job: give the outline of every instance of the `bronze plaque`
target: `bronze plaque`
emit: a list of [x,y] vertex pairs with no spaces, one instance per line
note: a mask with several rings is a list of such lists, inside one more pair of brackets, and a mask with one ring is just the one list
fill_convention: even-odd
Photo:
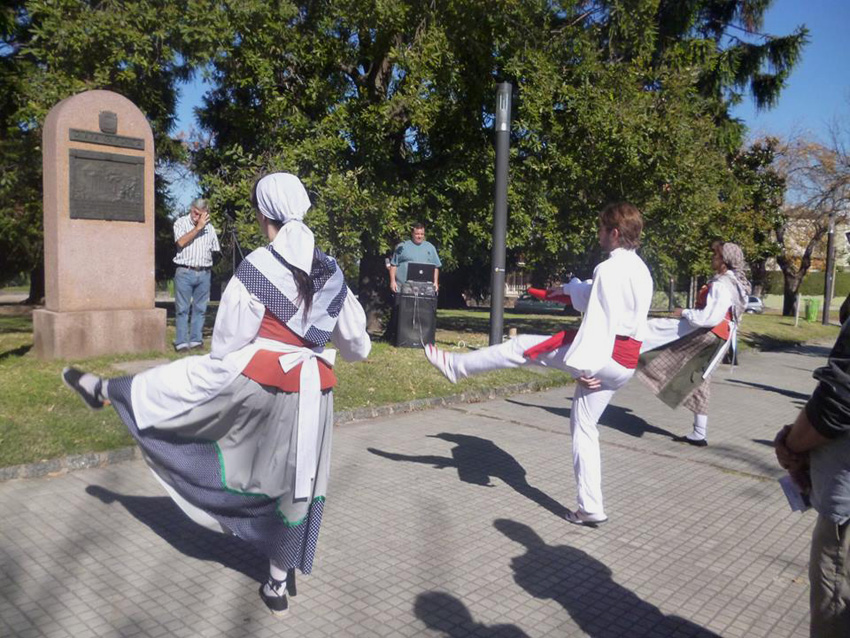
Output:
[[144,150],[146,141],[142,138],[131,137],[73,128],[69,130],[69,140],[116,147],[129,148],[137,150]]
[[140,157],[73,149],[69,149],[70,157],[70,218],[75,219],[88,219],[145,222],[144,200],[144,158]]

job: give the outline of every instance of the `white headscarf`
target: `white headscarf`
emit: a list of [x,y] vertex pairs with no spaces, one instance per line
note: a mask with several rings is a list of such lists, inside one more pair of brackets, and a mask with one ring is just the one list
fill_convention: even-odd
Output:
[[315,242],[313,233],[302,221],[305,214],[311,205],[307,192],[299,178],[289,173],[274,173],[264,177],[257,183],[256,195],[259,211],[267,218],[278,221],[282,221],[283,225],[272,243],[276,251],[291,265],[309,274],[311,272]]

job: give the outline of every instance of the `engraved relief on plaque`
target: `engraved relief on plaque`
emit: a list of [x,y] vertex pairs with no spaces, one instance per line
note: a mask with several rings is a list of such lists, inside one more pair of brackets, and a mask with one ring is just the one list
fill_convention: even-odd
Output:
[[102,132],[108,134],[117,134],[117,114],[110,111],[101,111],[99,114],[99,127]]
[[140,157],[73,149],[69,149],[70,201],[70,218],[75,219],[88,219],[144,222],[144,158]]

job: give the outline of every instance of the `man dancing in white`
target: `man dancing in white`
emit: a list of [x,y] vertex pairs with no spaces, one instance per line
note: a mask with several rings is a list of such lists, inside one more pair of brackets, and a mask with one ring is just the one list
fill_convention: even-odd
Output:
[[533,365],[558,368],[572,373],[578,380],[570,415],[573,460],[577,489],[577,510],[567,510],[566,520],[575,524],[595,527],[606,521],[601,486],[601,460],[597,423],[613,396],[634,374],[653,293],[653,283],[648,268],[635,251],[639,244],[643,223],[642,216],[636,207],[627,203],[609,204],[599,215],[598,235],[601,248],[611,256],[595,268],[592,280],[583,281],[573,278],[569,283],[549,289],[549,294],[565,294],[571,297],[573,307],[585,314],[579,328],[552,336],[522,335],[500,344],[465,354],[450,354],[427,344],[425,348],[426,358],[453,383],[462,378],[497,369]]

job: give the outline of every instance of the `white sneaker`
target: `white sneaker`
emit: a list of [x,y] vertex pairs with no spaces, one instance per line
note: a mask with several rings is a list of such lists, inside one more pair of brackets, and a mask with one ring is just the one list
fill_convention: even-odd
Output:
[[453,384],[457,383],[457,377],[452,364],[453,355],[437,348],[432,344],[426,344],[424,349],[426,357],[431,364],[435,367]]
[[588,514],[579,509],[575,510],[570,510],[568,509],[564,519],[573,524],[590,527],[596,527],[608,521],[608,517],[603,514]]

